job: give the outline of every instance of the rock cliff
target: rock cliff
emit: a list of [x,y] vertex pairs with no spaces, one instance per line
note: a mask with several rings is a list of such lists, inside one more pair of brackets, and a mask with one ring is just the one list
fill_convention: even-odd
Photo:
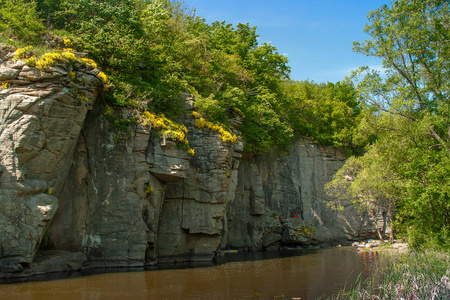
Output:
[[74,151],[87,113],[97,97],[101,82],[96,76],[99,71],[82,64],[74,66],[70,64],[56,64],[44,71],[27,66],[22,60],[12,60],[14,52],[2,56],[0,71],[0,78],[2,85],[0,92],[0,222],[1,229],[0,236],[0,266],[6,271],[19,271],[32,262],[47,229],[58,208],[58,198],[70,170]]
[[[306,247],[322,243],[371,237],[374,233],[368,217],[357,212],[349,202],[343,211],[334,211],[327,206],[323,186],[343,163],[345,158],[340,151],[331,147],[321,147],[307,140],[294,141],[289,154],[282,156],[273,153],[251,158],[242,159],[243,141],[224,143],[216,132],[206,129],[198,129],[191,114],[193,99],[186,95],[186,114],[179,121],[188,127],[187,138],[196,155],[190,156],[173,141],[157,135],[151,124],[137,122],[129,126],[127,133],[119,132],[105,114],[105,104],[99,95],[103,89],[98,70],[89,65],[61,63],[43,70],[27,66],[22,60],[12,60],[14,52],[3,55],[0,65],[0,209],[0,271],[1,277],[22,276],[53,271],[95,267],[140,266],[172,261],[210,261],[227,247],[246,250],[277,249],[283,246]],[[132,115],[133,111],[124,109],[110,113],[121,118]],[[239,124],[238,118],[233,124],[237,128]],[[45,252],[50,259],[45,263]]]

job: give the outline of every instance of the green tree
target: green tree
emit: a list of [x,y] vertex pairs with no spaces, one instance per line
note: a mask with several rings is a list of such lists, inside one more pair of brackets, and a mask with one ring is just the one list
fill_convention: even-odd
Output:
[[[240,130],[246,142],[245,151],[250,154],[259,154],[276,148],[286,150],[294,134],[310,136],[320,143],[341,146],[350,145],[356,116],[355,91],[349,82],[332,84],[296,83],[289,81],[290,68],[286,57],[278,53],[276,47],[268,43],[258,44],[256,27],[248,24],[230,24],[218,21],[208,24],[192,10],[188,10],[182,2],[171,0],[36,0],[36,2],[23,0],[3,1],[5,16],[17,16],[0,19],[0,24],[7,34],[13,34],[27,44],[31,42],[30,36],[37,38],[44,30],[41,21],[46,25],[54,41],[63,41],[56,46],[73,48],[89,55],[107,75],[114,87],[113,92],[104,96],[113,106],[128,106],[163,114],[174,120],[184,113],[181,96],[184,91],[194,95],[196,109],[209,121],[228,127],[231,119],[237,116],[244,117]],[[304,88],[313,91],[313,98],[304,98],[295,95]],[[32,16],[34,21],[21,22],[17,17],[22,14]],[[30,11],[23,13],[22,8]]]
[[42,20],[45,20],[45,26],[48,28],[52,28],[55,20],[54,19],[55,15],[54,17],[55,12],[59,11],[65,0],[36,0],[37,7],[37,11],[39,15]]
[[45,27],[43,26],[36,10],[36,1],[18,0],[0,0],[0,34],[5,35],[10,38],[15,38],[21,40],[27,40],[30,42],[36,42],[45,31]]
[[279,102],[282,101],[281,88],[282,82],[288,78],[290,69],[287,65],[287,58],[279,54],[274,46],[268,44],[258,45],[257,40],[256,27],[251,27],[247,24],[238,24],[235,29],[231,24],[215,21],[210,28],[211,34],[206,48],[208,67],[205,80],[209,85],[194,85],[194,89],[198,92],[195,105],[204,115],[215,121],[228,125],[228,119],[236,113],[236,109],[245,116],[242,126],[240,130],[246,141],[246,153],[256,154],[269,151],[275,148],[285,149],[289,144],[292,137],[292,129],[288,122],[279,116]]
[[[379,239],[385,240],[377,223],[383,220],[382,212],[387,211],[387,218],[390,224],[394,224],[395,209],[404,192],[404,182],[395,171],[397,161],[393,158],[388,160],[384,158],[390,153],[394,154],[398,157],[398,151],[393,151],[389,140],[378,140],[375,144],[371,145],[363,156],[353,156],[348,159],[344,165],[334,176],[332,181],[326,184],[325,189],[328,195],[332,197],[329,205],[336,208],[340,208],[342,200],[348,200],[355,204],[359,211],[367,212],[372,220]],[[390,241],[394,242],[394,234],[392,225],[389,234]]]
[[[359,160],[363,163],[355,175],[351,190],[360,192],[362,201],[375,198],[370,195],[382,195],[379,200],[387,198],[389,203],[394,203],[396,208],[397,229],[404,232],[411,231],[420,236],[429,236],[428,240],[435,240],[439,244],[449,246],[448,235],[450,228],[450,185],[447,179],[450,174],[450,143],[449,89],[450,85],[449,63],[449,27],[450,13],[448,1],[432,0],[400,0],[392,2],[391,6],[385,5],[369,14],[369,23],[364,30],[371,36],[366,42],[353,44],[356,52],[382,58],[385,74],[362,68],[352,75],[365,108],[364,115],[355,140],[363,144],[376,141]],[[371,182],[368,188],[365,179],[369,173]]]
[[352,147],[354,130],[358,123],[360,118],[360,109],[356,91],[351,81],[346,81],[334,83],[329,82],[320,84],[308,81],[297,82],[293,81],[283,81],[282,90],[283,99],[280,105],[280,114],[284,116],[292,127],[297,135],[309,137],[323,145],[333,145],[339,147],[344,146],[348,148]]

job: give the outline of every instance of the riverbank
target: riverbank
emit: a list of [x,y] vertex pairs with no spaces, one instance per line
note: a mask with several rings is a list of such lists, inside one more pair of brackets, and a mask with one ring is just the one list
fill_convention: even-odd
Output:
[[370,242],[358,243],[354,243],[353,246],[357,246],[358,251],[375,251],[384,253],[399,254],[404,254],[408,252],[408,244],[402,240],[396,241],[393,243],[388,242],[384,242],[380,240],[370,240]]
[[350,291],[339,294],[328,299],[350,299],[354,300],[365,299],[450,299],[450,253],[430,250],[420,252],[416,251],[408,251],[406,243],[396,243],[394,244],[371,248],[364,251],[377,251],[386,255],[386,259],[390,260],[388,267],[377,272],[371,277],[365,280],[358,280]]

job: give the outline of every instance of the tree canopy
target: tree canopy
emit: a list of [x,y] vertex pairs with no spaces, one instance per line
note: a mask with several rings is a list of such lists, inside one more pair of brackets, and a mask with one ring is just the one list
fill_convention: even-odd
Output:
[[[354,140],[366,146],[366,153],[361,157],[349,160],[328,186],[331,195],[341,186],[346,195],[357,201],[381,203],[385,199],[396,208],[397,230],[407,235],[413,244],[420,245],[427,241],[442,246],[449,247],[450,213],[450,184],[448,180],[450,173],[450,120],[449,101],[450,75],[449,71],[450,61],[450,13],[448,1],[432,0],[400,0],[392,2],[391,6],[385,5],[369,14],[369,24],[364,28],[370,37],[366,42],[353,44],[356,52],[383,58],[384,74],[363,67],[352,75],[364,110],[363,116]],[[353,172],[351,183],[345,184],[346,175]]]
[[[163,114],[174,120],[183,112],[183,104],[179,97],[184,91],[194,95],[196,109],[208,120],[226,127],[230,125],[230,119],[237,114],[244,118],[240,130],[246,142],[246,154],[257,154],[276,149],[286,150],[292,138],[307,135],[320,143],[340,146],[351,144],[352,127],[358,114],[355,91],[351,82],[322,84],[311,82],[294,82],[289,79],[290,68],[286,57],[278,53],[276,46],[266,43],[258,44],[256,27],[245,24],[234,25],[219,21],[208,24],[192,10],[187,9],[182,2],[166,0],[35,0],[3,0],[4,9],[0,10],[0,27],[5,29],[0,36],[7,42],[19,42],[43,46],[46,40],[59,37],[68,43],[59,43],[60,48],[68,47],[87,53],[107,75],[114,87],[113,93],[104,96],[112,106],[129,106],[159,114]],[[27,11],[17,11],[25,6]]]

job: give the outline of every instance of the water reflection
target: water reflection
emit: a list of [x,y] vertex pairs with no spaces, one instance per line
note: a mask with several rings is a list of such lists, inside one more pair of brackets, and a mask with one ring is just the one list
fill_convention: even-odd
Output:
[[[228,299],[291,299],[296,297],[303,299],[315,299],[324,293],[328,294],[335,293],[352,284],[361,272],[364,276],[369,275],[378,259],[374,252],[367,252],[358,253],[355,248],[346,247],[315,251],[305,251],[296,256],[288,257],[275,257],[272,253],[246,254],[226,254],[228,262],[209,267],[190,269],[173,269],[118,273],[97,274],[93,275],[54,281],[8,284],[0,285],[0,299],[34,299],[38,300],[59,299],[69,300],[74,299]],[[250,257],[257,260],[245,261]]]

